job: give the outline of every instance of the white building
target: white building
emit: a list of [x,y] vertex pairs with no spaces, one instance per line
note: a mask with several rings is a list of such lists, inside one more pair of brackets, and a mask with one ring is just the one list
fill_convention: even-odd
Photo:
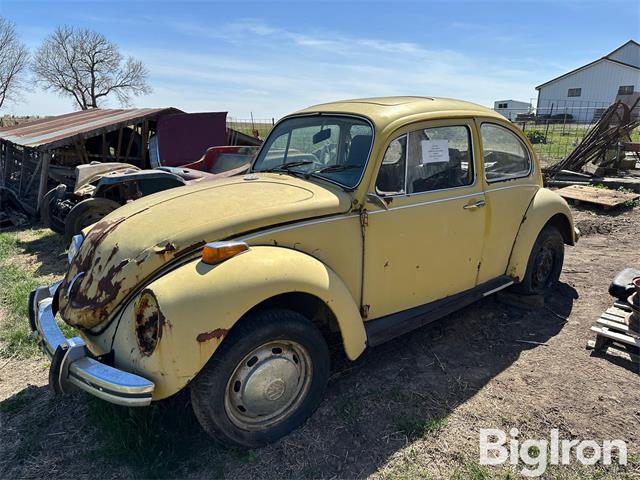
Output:
[[634,40],[630,40],[605,56],[535,87],[538,92],[537,115],[571,114],[575,121],[590,122],[601,115],[605,108],[615,101],[617,97],[627,103],[638,97],[634,92],[640,91],[640,44]]
[[531,104],[527,102],[518,101],[514,100],[500,100],[494,102],[494,109],[496,112],[501,114],[511,121],[515,121],[518,114],[527,114],[531,112]]

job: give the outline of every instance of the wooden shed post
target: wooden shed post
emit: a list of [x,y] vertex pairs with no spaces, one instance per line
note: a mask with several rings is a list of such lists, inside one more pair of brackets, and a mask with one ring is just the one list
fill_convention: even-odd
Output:
[[36,210],[39,210],[41,201],[46,193],[47,193],[48,183],[49,167],[51,158],[51,154],[48,152],[42,152],[41,165],[40,180],[38,194]]

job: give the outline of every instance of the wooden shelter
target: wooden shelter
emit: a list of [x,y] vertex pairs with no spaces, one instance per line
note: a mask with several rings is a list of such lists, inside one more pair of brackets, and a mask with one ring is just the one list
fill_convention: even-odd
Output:
[[183,112],[174,108],[146,108],[142,109],[91,109],[43,119],[15,126],[0,128],[0,189],[7,192],[31,214],[36,214],[42,198],[49,189],[73,178],[75,166],[93,161],[125,162],[145,167],[148,161],[148,139],[155,133],[159,116]]

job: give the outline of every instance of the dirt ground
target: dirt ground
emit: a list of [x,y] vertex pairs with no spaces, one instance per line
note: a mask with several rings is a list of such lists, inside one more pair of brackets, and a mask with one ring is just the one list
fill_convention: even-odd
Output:
[[[84,394],[56,398],[47,387],[47,366],[43,358],[0,360],[0,478],[59,476],[103,478],[145,477],[202,478],[493,478],[509,473],[516,478],[521,467],[481,467],[478,463],[479,428],[519,429],[521,438],[549,438],[550,429],[558,427],[561,439],[621,439],[627,442],[630,460],[626,468],[572,465],[547,469],[546,478],[640,478],[640,370],[637,364],[596,355],[584,348],[587,341],[594,338],[588,327],[613,302],[606,291],[611,278],[626,265],[640,267],[640,207],[616,214],[574,209],[576,223],[584,234],[577,247],[567,249],[561,281],[547,297],[544,309],[526,310],[488,298],[442,320],[366,352],[356,363],[349,363],[336,353],[327,395],[317,412],[303,427],[274,445],[255,451],[230,450],[212,444],[200,430],[190,410],[185,394],[140,413],[104,404]],[[539,342],[545,345],[523,343],[518,340]],[[24,253],[37,261],[35,252]]]

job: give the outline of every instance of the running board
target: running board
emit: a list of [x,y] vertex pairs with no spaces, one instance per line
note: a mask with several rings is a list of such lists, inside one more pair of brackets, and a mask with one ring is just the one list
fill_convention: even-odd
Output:
[[465,291],[436,301],[366,322],[365,329],[367,336],[367,345],[376,346],[397,337],[428,324],[465,307],[485,297],[508,287],[515,283],[511,277],[504,275]]

